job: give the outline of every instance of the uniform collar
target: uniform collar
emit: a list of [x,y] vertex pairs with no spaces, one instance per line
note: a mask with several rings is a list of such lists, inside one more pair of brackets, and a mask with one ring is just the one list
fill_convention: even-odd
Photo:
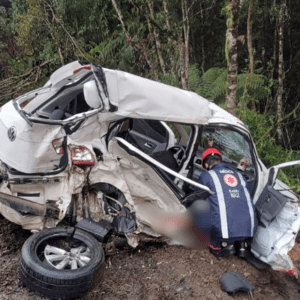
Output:
[[213,166],[210,170],[219,169],[217,168],[224,167],[228,167],[225,163],[221,162],[223,163],[218,163],[218,164]]

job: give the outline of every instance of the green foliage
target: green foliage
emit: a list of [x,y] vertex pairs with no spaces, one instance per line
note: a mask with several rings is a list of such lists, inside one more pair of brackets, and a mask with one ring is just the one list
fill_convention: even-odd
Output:
[[212,68],[205,72],[201,78],[200,85],[197,91],[198,91],[199,94],[204,93],[206,96],[203,97],[208,97],[209,99],[214,100],[217,102],[219,102],[223,100],[225,96],[225,90],[227,78],[227,70],[224,68]]
[[168,74],[163,75],[165,74],[160,74],[160,81],[164,83],[172,86],[179,87],[180,85],[179,79],[174,77],[171,73],[166,73]]
[[219,103],[218,99],[225,96],[225,87],[227,75],[227,70],[224,68],[212,68],[207,71],[203,74],[200,79],[200,73],[196,65],[190,66],[190,85],[195,92],[206,98],[210,100],[213,100]]
[[18,31],[19,35],[17,38],[19,45],[24,48],[25,54],[29,56],[33,56],[37,54],[37,52],[41,50],[41,47],[40,43],[41,37],[45,35],[47,30],[45,27],[45,20],[49,16],[42,10],[40,0],[28,0],[29,7],[26,14],[17,16],[19,23],[19,27]]
[[199,85],[201,75],[200,74],[199,65],[197,64],[192,64],[194,65],[190,65],[189,70],[189,86],[190,90],[195,91],[196,91]]
[[[260,158],[263,162],[268,168],[286,161],[299,160],[300,158],[300,151],[291,150],[285,149],[276,141],[275,136],[276,129],[273,125],[273,117],[260,114],[253,112],[247,108],[242,108],[239,112],[241,120],[246,124],[247,124],[250,131]],[[300,166],[292,166],[294,167],[281,169],[278,175],[278,178],[290,186],[294,191],[300,195],[300,179],[298,175],[300,171]]]
[[239,74],[238,77],[238,92],[243,92],[243,87],[248,89],[248,93],[255,95],[258,100],[265,98],[267,96],[268,90],[264,88],[266,81],[266,80],[265,76],[257,74],[251,73],[246,73],[244,74]]
[[[205,72],[200,79],[200,73],[197,65],[190,65],[190,85],[191,89],[202,96],[215,102],[220,104],[225,101],[225,90],[227,78],[227,68],[218,68],[214,67]],[[249,73],[239,74],[237,78],[237,103],[242,102],[243,105],[249,103],[253,99],[256,101],[263,99],[267,96],[268,90],[265,86],[266,79],[264,75]]]
[[109,68],[117,68],[128,71],[134,73],[138,72],[136,60],[136,54],[132,46],[128,45],[125,35],[121,32],[115,31],[111,36],[111,37],[101,42],[101,43],[90,50],[90,53],[100,64]]
[[2,51],[5,49],[7,49],[7,45],[5,42],[5,41],[11,34],[11,25],[9,21],[9,15],[6,10],[5,8],[0,6],[0,51]]

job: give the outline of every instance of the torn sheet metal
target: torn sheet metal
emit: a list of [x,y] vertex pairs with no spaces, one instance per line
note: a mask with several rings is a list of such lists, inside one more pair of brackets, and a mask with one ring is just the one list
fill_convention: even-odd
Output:
[[[98,222],[103,219],[104,219],[110,222],[112,221],[112,218],[106,218],[105,213],[103,209],[103,202],[102,198],[100,194],[98,195],[97,191],[94,191],[90,190],[89,192],[88,199],[89,209],[91,218],[95,221]],[[76,203],[77,214],[76,212],[77,218],[77,222],[78,222],[83,219],[83,209],[82,209],[84,201],[83,200],[82,193],[81,193],[74,195],[74,196]]]
[[70,166],[63,172],[58,175],[60,176],[50,176],[50,178],[55,178],[55,183],[48,180],[45,176],[44,180],[37,180],[36,178],[28,176],[26,178],[27,181],[32,181],[32,183],[21,184],[11,183],[10,186],[10,190],[7,186],[8,182],[2,182],[0,186],[0,192],[10,195],[17,196],[21,196],[25,199],[31,200],[35,199],[36,203],[42,205],[46,205],[46,201],[49,201],[58,208],[59,212],[58,219],[53,219],[48,217],[38,216],[26,214],[22,214],[2,203],[0,203],[0,213],[6,218],[12,222],[21,225],[24,229],[31,230],[42,230],[47,227],[55,227],[59,221],[63,219],[66,213],[68,206],[70,205],[73,194],[81,192],[86,182],[87,174],[89,171],[88,167],[84,170],[76,166]]
[[118,189],[124,194],[129,206],[133,204],[133,201],[122,171],[120,168],[118,160],[115,159],[109,154],[103,156],[103,160],[96,162],[95,166],[91,170],[89,177],[89,182],[88,182],[90,186],[97,183],[106,183],[110,184],[114,186]]
[[[99,183],[107,183],[119,189],[124,195],[127,202],[125,205],[130,211],[135,213],[137,225],[137,229],[131,233],[125,231],[128,241],[131,246],[136,247],[138,243],[139,237],[144,237],[140,233],[155,237],[159,237],[150,227],[146,216],[141,212],[136,211],[137,204],[141,201],[150,201],[154,203],[159,207],[166,211],[185,211],[184,207],[179,201],[169,188],[152,168],[137,158],[132,156],[119,146],[116,140],[112,140],[109,144],[108,152],[112,155],[103,155],[103,161],[99,162],[93,167],[89,176],[89,182],[90,186]],[[130,218],[125,218],[121,221],[130,222]]]
[[140,232],[136,231],[135,233],[126,234],[125,236],[126,236],[128,244],[133,248],[136,248],[139,244],[149,242],[160,242],[160,243],[164,242],[168,242],[168,239],[162,236],[159,236],[159,235],[156,237],[154,236],[153,231],[150,233],[145,232],[147,231]]
[[36,230],[40,231],[44,229],[45,217],[40,216],[26,215],[21,215],[20,213],[13,209],[1,203],[0,204],[0,211],[3,216],[9,221],[22,226],[24,228],[22,229],[31,230]]
[[109,151],[119,163],[119,166],[123,173],[129,190],[131,195],[131,204],[136,215],[137,223],[138,225],[137,230],[132,233],[127,235],[129,244],[133,246],[137,246],[138,237],[140,233],[144,233],[150,236],[157,237],[159,236],[152,230],[148,221],[147,216],[143,211],[137,211],[138,202],[150,201],[163,210],[167,212],[173,211],[182,212],[186,210],[184,206],[180,202],[164,181],[160,177],[151,167],[137,158],[129,154],[119,146],[116,140],[112,140],[109,145]]
[[[44,228],[45,217],[41,216],[22,215],[22,214],[0,202],[0,213],[8,220],[16,224],[21,225],[24,229],[31,230],[43,230]],[[0,191],[5,194],[12,195],[11,191],[7,188],[7,184],[3,182],[0,186]]]
[[286,270],[293,270],[294,266],[288,254],[289,251],[294,247],[297,234],[300,229],[300,211],[299,200],[286,184],[276,178],[274,186],[274,189],[280,191],[283,195],[287,197],[288,201],[279,214],[268,226],[259,226],[251,245],[252,252],[263,261],[271,265],[273,269]]
[[297,234],[300,228],[300,209],[298,203],[294,203],[288,202],[276,218],[267,227],[259,226],[256,234],[251,245],[251,251],[261,260],[271,265],[273,269],[286,270],[292,270],[294,267],[292,262],[288,254],[289,251],[294,247]]
[[154,202],[161,208],[166,210],[179,209],[185,209],[177,198],[167,185],[151,167],[136,157],[131,155],[121,148],[116,140],[112,140],[109,144],[109,151],[118,163],[119,167],[122,172],[131,195],[131,199],[127,200],[131,205],[135,206],[136,202],[141,201],[149,201]]
[[184,90],[128,73],[121,71],[107,69],[103,68],[106,78],[110,102],[119,108],[114,114],[126,117],[153,119],[157,120],[199,124],[205,124],[211,116],[211,111],[208,105],[209,101],[194,92]]
[[101,138],[106,135],[108,130],[108,122],[100,122],[100,115],[96,115],[89,118],[85,119],[80,128],[73,133],[68,137],[67,145],[74,144],[88,146],[90,149],[95,148],[99,149],[103,153],[107,153],[107,149],[105,144],[105,140]]
[[90,186],[90,190],[101,191],[102,193],[102,200],[103,206],[102,204],[103,211],[106,215],[110,215],[112,218],[111,224],[114,229],[118,232],[127,233],[132,233],[136,228],[136,220],[135,213],[126,207],[127,201],[123,193],[118,189],[112,185],[107,183],[97,183]]

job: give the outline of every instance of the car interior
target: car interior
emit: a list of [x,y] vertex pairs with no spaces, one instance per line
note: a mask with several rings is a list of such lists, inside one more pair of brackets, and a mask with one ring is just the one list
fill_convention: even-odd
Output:
[[34,117],[51,120],[64,120],[69,118],[77,114],[89,111],[92,108],[88,105],[84,95],[84,84],[90,80],[91,76],[77,79],[76,78],[65,84],[64,86],[57,88],[48,87],[43,90],[39,91],[28,103],[23,109],[27,113]]
[[[199,176],[207,170],[201,166],[201,158],[203,151],[211,145],[219,150],[223,155],[223,161],[231,168],[243,174],[247,179],[252,194],[255,184],[255,170],[250,158],[250,165],[244,170],[238,169],[240,160],[245,157],[251,157],[250,152],[249,145],[239,133],[233,131],[211,126],[200,126],[198,132],[195,125],[182,124],[167,122],[167,123],[155,120],[133,119],[126,119],[114,123],[108,133],[107,138],[107,144],[114,136],[122,138],[135,147],[170,169],[183,175],[197,183]],[[192,185],[177,179],[168,173],[165,177],[182,198],[195,191],[195,187]],[[169,143],[170,137],[170,133],[166,128],[167,124],[175,139],[173,144]],[[161,170],[159,172],[167,173]]]

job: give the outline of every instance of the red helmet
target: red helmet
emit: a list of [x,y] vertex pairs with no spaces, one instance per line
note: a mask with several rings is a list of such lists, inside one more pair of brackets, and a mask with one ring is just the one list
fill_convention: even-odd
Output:
[[219,155],[221,158],[222,161],[222,154],[217,149],[213,148],[209,148],[205,150],[202,155],[201,160],[202,166],[204,166],[204,161],[208,156],[213,155],[211,156],[215,155]]

